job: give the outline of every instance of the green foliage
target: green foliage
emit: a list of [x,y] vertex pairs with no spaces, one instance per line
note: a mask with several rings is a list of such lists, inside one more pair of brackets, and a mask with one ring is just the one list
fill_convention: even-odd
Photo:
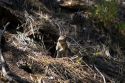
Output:
[[104,23],[104,25],[108,25],[117,18],[118,9],[118,5],[116,0],[100,0],[100,2],[98,2],[95,6],[94,11],[92,12],[94,17],[98,18],[100,21]]
[[125,22],[121,22],[115,27],[121,29],[125,29]]
[[101,56],[102,54],[102,52],[98,51],[92,54],[95,56]]

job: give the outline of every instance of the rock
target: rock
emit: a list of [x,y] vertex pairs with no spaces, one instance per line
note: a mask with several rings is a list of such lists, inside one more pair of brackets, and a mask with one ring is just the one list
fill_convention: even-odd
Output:
[[60,6],[63,7],[69,8],[72,9],[79,9],[77,8],[81,9],[85,8],[94,4],[94,1],[82,0],[58,0]]

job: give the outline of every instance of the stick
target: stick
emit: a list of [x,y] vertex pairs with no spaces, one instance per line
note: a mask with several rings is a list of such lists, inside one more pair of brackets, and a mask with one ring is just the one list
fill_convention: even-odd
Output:
[[[6,67],[7,65],[7,64],[2,54],[2,50],[1,46],[0,47],[0,56],[2,68],[2,73],[4,77],[5,77],[10,81],[12,81],[12,79],[8,74],[9,69],[8,68],[8,72]],[[4,29],[2,30],[0,30],[0,45],[1,45],[1,40],[3,35],[6,30],[6,27],[11,23],[8,22],[4,27],[3,25]]]
[[98,71],[98,73],[102,76],[104,83],[106,83],[105,77],[104,76],[94,64],[94,69],[95,67],[96,71]]

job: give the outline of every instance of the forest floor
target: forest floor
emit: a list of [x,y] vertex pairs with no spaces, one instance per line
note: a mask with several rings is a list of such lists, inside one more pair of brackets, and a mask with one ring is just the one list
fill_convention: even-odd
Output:
[[[20,1],[14,0],[8,1],[0,0],[0,29],[2,29],[7,22],[11,23],[5,28],[7,28],[2,38],[1,44],[2,54],[3,55],[7,65],[7,73],[13,80],[12,82],[3,76],[2,67],[2,61],[0,67],[1,71],[0,72],[0,83],[58,83],[124,83],[125,74],[125,70],[124,66],[125,60],[124,52],[125,46],[125,39],[124,30],[120,30],[116,28],[112,25],[105,27],[102,22],[99,22],[98,19],[92,18],[90,13],[85,4],[85,9],[78,5],[79,3],[71,5],[70,6],[65,3],[59,5],[59,3],[55,2],[57,0],[52,0],[52,3],[48,0],[24,0]],[[69,57],[56,58],[56,45],[58,38],[60,34],[67,35],[67,41],[70,46],[70,48],[75,56]],[[124,17],[125,13],[122,11],[124,8],[119,7],[119,11]],[[123,17],[119,17],[120,21],[124,21]],[[86,2],[83,3],[86,4]]]

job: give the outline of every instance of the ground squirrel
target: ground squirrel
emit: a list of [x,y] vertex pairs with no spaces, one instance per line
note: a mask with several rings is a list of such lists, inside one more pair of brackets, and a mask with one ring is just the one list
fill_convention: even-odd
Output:
[[68,56],[72,56],[72,52],[71,51],[69,48],[67,41],[67,37],[65,36],[60,36],[58,39],[56,47],[57,54],[56,58],[67,57]]

